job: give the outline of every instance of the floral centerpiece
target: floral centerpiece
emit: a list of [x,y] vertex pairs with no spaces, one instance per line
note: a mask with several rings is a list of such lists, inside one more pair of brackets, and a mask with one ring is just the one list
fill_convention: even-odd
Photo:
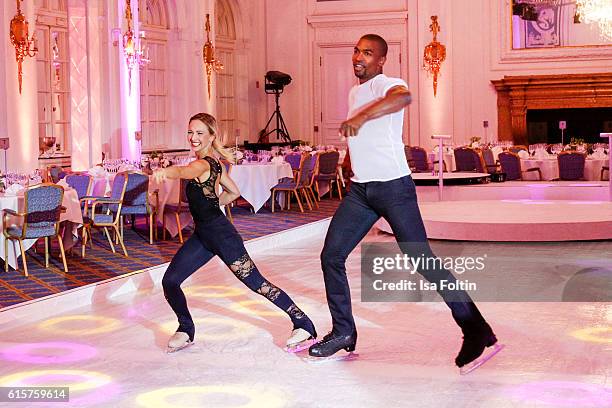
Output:
[[158,168],[164,168],[168,167],[172,164],[170,160],[163,156],[163,152],[152,151],[149,155],[144,157],[142,161],[142,167],[147,170],[151,172]]
[[475,136],[470,138],[470,147],[474,148],[478,148],[480,145],[480,143],[481,137]]

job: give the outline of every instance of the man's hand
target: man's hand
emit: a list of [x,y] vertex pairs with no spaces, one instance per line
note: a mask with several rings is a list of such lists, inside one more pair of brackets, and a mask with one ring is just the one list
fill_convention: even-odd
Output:
[[339,130],[339,137],[349,137],[356,136],[359,130],[365,122],[365,118],[359,114],[355,116],[342,123]]

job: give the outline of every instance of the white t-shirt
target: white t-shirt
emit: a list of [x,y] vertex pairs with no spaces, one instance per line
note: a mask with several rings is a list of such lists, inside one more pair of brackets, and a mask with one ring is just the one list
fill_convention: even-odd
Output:
[[[404,108],[402,110],[368,121],[360,129],[356,136],[347,138],[353,174],[352,180],[356,182],[387,181],[399,178],[411,174],[405,155],[402,135]],[[384,97],[389,90],[397,85],[407,87],[406,82],[399,78],[390,78],[383,74],[379,74],[365,83],[353,86],[349,94],[349,109],[348,118],[353,117],[368,106]]]

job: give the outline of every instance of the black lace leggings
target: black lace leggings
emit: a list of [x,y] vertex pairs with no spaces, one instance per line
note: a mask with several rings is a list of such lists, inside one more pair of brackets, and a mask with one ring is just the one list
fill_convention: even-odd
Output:
[[177,331],[186,332],[192,341],[195,333],[195,327],[187,305],[185,296],[180,286],[189,277],[216,255],[228,266],[237,278],[253,291],[265,297],[282,310],[288,314],[295,328],[302,328],[315,335],[313,324],[309,318],[302,312],[285,292],[264,278],[258,270],[246,251],[241,238],[233,226],[223,215],[209,222],[196,224],[196,233],[185,242],[175,255],[164,275],[162,282],[165,297],[178,318],[179,326]]

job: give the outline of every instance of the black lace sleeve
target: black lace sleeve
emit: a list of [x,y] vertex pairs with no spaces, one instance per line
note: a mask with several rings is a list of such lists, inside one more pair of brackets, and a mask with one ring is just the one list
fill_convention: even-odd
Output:
[[218,196],[215,190],[216,183],[221,174],[222,170],[220,163],[215,159],[207,156],[203,159],[209,163],[210,167],[210,173],[208,179],[203,182],[201,182],[196,179],[190,180],[195,184],[202,189],[203,195],[208,199],[216,201],[218,204]]

